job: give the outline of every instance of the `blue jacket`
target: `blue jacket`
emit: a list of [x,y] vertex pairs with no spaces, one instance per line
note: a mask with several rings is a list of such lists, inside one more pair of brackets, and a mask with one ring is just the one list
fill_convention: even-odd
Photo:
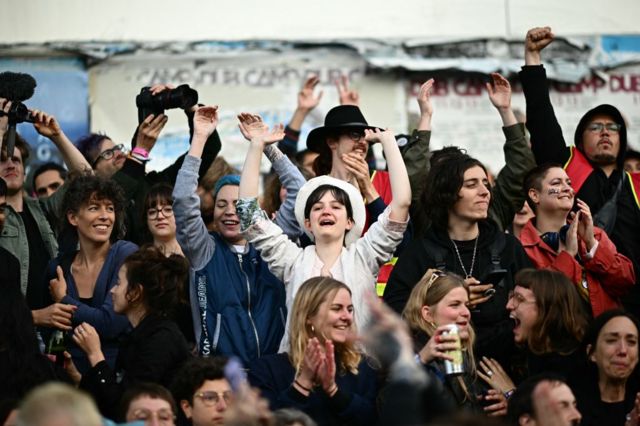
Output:
[[[276,353],[283,335],[286,318],[285,291],[284,285],[271,273],[255,248],[251,245],[245,246],[245,253],[239,253],[225,242],[220,235],[212,232],[211,237],[215,240],[216,248],[212,257],[204,268],[195,272],[195,288],[199,301],[198,305],[202,323],[206,324],[206,331],[201,333],[199,344],[201,354],[206,355],[210,354],[237,355],[245,364],[263,355]],[[206,310],[201,309],[203,300],[206,300]]]
[[[286,316],[285,285],[270,273],[267,265],[252,246],[248,245],[244,248],[244,253],[239,253],[216,233],[209,233],[200,215],[200,201],[196,191],[200,159],[187,154],[178,174],[173,194],[178,241],[191,265],[190,290],[192,310],[194,314],[194,327],[200,355],[235,355],[245,363],[264,355],[276,353],[283,335]],[[273,164],[277,171],[282,166],[283,171],[279,175],[283,183],[293,180],[302,183],[293,173],[283,173],[294,168],[286,157],[282,156]],[[292,211],[297,191],[288,191],[286,204],[291,213],[279,215],[283,221],[288,218],[291,223],[295,222]],[[292,229],[292,235],[299,235],[299,229]]]

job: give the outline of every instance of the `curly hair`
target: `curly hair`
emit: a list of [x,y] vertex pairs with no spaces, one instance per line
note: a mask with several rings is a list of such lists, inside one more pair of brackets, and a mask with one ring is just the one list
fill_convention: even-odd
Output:
[[[339,289],[346,289],[351,296],[351,291],[346,284],[329,277],[314,277],[305,281],[299,289],[294,300],[291,312],[290,329],[290,341],[289,358],[294,368],[299,371],[303,361],[304,355],[309,339],[317,336],[323,344],[326,336],[316,335],[309,325],[308,320],[317,314],[322,303],[333,300]],[[335,344],[336,358],[336,365],[340,371],[348,371],[357,375],[357,369],[362,356],[353,343]],[[355,331],[355,321],[352,321],[350,328]]]
[[167,257],[159,248],[150,245],[144,247],[128,256],[122,264],[127,268],[126,275],[128,283],[127,292],[127,298],[131,300],[130,296],[137,289],[142,289],[142,297],[140,301],[145,308],[147,314],[153,314],[161,316],[167,316],[172,313],[184,293],[183,287],[188,275],[189,265],[186,259],[179,255],[171,255]]
[[463,151],[455,147],[447,147],[433,153],[431,160],[431,167],[426,179],[426,183],[419,202],[418,215],[416,226],[420,232],[424,232],[430,223],[439,228],[446,229],[448,225],[449,213],[456,202],[460,199],[459,194],[464,182],[464,172],[473,167],[481,167],[486,175],[486,169],[480,161],[468,155]]
[[126,232],[125,219],[125,209],[126,201],[124,192],[120,186],[113,180],[86,173],[72,178],[65,186],[67,188],[62,201],[61,227],[61,233],[66,235],[73,234],[77,235],[77,229],[68,221],[67,214],[72,213],[77,214],[81,208],[93,200],[100,201],[107,200],[113,203],[115,214],[114,230],[111,234],[110,239],[113,242],[124,237]]
[[570,279],[562,273],[548,269],[537,269],[527,268],[519,271],[515,276],[515,285],[531,290],[535,296],[538,315],[528,339],[529,350],[538,355],[553,352],[568,354],[576,350],[583,338],[588,324],[588,319],[584,308],[584,304]]

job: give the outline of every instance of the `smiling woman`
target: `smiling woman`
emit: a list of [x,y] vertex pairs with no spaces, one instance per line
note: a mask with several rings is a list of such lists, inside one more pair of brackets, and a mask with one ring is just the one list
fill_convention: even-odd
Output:
[[356,326],[354,320],[354,308],[349,287],[337,280],[325,277],[315,277],[304,282],[297,293],[291,312],[290,331],[291,339],[287,352],[263,357],[251,364],[249,378],[252,385],[258,387],[270,403],[272,409],[296,408],[307,413],[320,425],[362,425],[375,424],[375,401],[377,393],[376,374],[354,344]]
[[[114,312],[109,291],[116,283],[118,271],[125,258],[138,248],[135,244],[118,239],[124,232],[124,201],[122,191],[115,182],[91,175],[77,177],[69,182],[63,201],[64,218],[61,231],[65,239],[73,241],[65,247],[78,247],[78,249],[61,252],[58,257],[50,262],[43,286],[50,289],[51,303],[62,306],[71,306],[74,311],[72,320],[64,329],[69,330],[73,326],[84,322],[89,323],[96,328],[103,340],[106,360],[113,365],[117,354],[117,339],[128,326],[127,318]],[[87,356],[69,340],[67,347],[78,370],[82,373],[89,367]]]

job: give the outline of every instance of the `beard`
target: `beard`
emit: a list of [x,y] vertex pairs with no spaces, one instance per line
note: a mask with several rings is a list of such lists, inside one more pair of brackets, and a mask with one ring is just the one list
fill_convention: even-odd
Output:
[[614,155],[606,153],[602,153],[604,154],[598,154],[596,155],[591,159],[593,163],[599,166],[608,166],[616,163],[617,158]]

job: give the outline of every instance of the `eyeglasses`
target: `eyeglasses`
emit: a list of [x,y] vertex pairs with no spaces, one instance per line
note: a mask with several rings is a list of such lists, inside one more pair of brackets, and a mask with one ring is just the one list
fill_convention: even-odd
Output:
[[353,141],[356,142],[365,137],[364,131],[360,130],[351,130],[346,132],[343,134]]
[[176,418],[171,410],[167,409],[163,409],[156,411],[152,411],[145,409],[139,409],[133,412],[133,419],[137,421],[144,421],[145,423],[155,417],[160,425],[173,425]]
[[230,391],[219,392],[213,391],[203,391],[196,394],[193,396],[201,399],[205,406],[214,406],[219,403],[221,397],[227,405],[229,404],[232,398],[232,392]]
[[119,144],[111,148],[106,150],[99,154],[93,163],[92,165],[93,169],[100,159],[107,160],[109,160],[114,157],[115,153],[118,152],[124,152],[124,146],[123,144]]
[[517,308],[520,304],[527,303],[536,303],[536,301],[531,300],[527,300],[525,297],[520,294],[515,292],[516,291],[511,290],[508,294],[508,301],[512,301],[511,302],[514,308]]
[[162,213],[163,217],[168,218],[174,215],[172,206],[168,205],[164,205],[166,206],[162,206],[160,209],[154,208],[149,208],[147,211],[147,218],[150,219],[156,219],[159,217],[159,213]]
[[600,132],[605,128],[609,131],[611,132],[618,133],[622,127],[620,124],[616,123],[609,123],[593,122],[588,125],[587,128],[590,132],[596,133]]

